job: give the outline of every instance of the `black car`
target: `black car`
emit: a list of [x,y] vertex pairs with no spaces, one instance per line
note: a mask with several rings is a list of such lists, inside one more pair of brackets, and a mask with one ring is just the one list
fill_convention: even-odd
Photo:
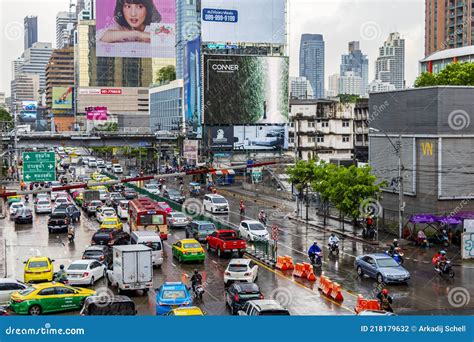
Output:
[[180,191],[172,189],[166,189],[163,195],[166,198],[170,199],[170,200],[178,203],[183,204],[185,200],[185,196],[183,196],[180,192]]
[[70,204],[61,204],[56,207],[53,211],[53,215],[55,213],[63,213],[67,215],[70,219],[72,223],[74,221],[78,222],[80,219],[81,213],[79,209],[74,205],[69,203]]
[[110,187],[109,191],[114,192],[122,192],[126,189],[124,185],[122,184],[114,184]]
[[132,200],[138,197],[138,193],[134,190],[129,188],[126,188],[122,193],[126,200]]
[[31,209],[25,207],[17,210],[14,217],[14,222],[17,224],[27,223],[31,224],[33,222],[33,218]]
[[123,193],[117,192],[111,192],[110,194],[111,204],[114,208],[115,210],[121,201],[126,200],[126,198],[121,194]]
[[136,315],[137,313],[134,302],[129,297],[125,296],[118,295],[110,296],[104,295],[106,296],[92,296],[85,298],[84,305],[80,313],[81,316],[95,315],[93,316],[100,315],[112,316],[115,315]]
[[104,229],[100,229],[92,236],[91,245],[105,245],[110,246],[121,245],[125,245],[129,244],[130,240],[130,235],[122,230],[113,228],[108,228]]
[[48,229],[49,233],[53,233],[55,231],[67,231],[70,223],[70,219],[68,215],[64,212],[53,212],[49,217],[47,227],[48,225]]
[[238,311],[242,308],[247,301],[251,300],[264,299],[264,297],[260,290],[259,286],[254,283],[241,283],[234,283],[226,289],[225,297],[226,303],[229,307],[232,315],[236,315]]
[[98,261],[102,263],[107,266],[108,269],[111,266],[113,257],[112,256],[112,251],[110,247],[102,245],[95,245],[87,247],[82,256],[82,259],[86,259],[89,260],[89,259]]

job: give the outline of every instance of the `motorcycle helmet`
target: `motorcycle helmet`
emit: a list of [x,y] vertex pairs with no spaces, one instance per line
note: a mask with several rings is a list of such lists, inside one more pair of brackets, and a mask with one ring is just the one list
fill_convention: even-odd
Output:
[[441,251],[440,252],[441,255],[446,255],[446,251],[443,250]]
[[383,289],[382,292],[382,294],[387,295],[388,293],[388,289]]
[[397,239],[393,239],[393,243],[397,243],[399,241]]
[[60,269],[63,270],[64,269],[64,265],[60,265]]
[[194,274],[197,275],[199,273],[197,269],[194,269]]
[[313,245],[317,245],[318,244],[317,241],[314,241]]
[[331,237],[335,237],[335,233],[333,233],[332,232]]

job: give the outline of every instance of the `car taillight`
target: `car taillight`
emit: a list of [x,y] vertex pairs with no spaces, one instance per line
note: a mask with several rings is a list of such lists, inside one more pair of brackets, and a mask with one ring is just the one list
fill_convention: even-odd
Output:
[[100,256],[99,259],[100,260],[104,260],[104,256]]
[[264,299],[264,295],[262,294],[260,294],[259,298],[262,299]]
[[19,299],[13,299],[13,302],[20,303],[24,301],[25,300]]
[[238,302],[240,299],[237,293],[236,295],[235,293],[234,297],[234,301]]
[[89,272],[84,272],[83,275],[83,277],[87,277],[89,274]]
[[82,256],[82,259],[86,259],[85,256]]
[[225,275],[230,276],[231,274],[231,273],[226,271],[225,274]]

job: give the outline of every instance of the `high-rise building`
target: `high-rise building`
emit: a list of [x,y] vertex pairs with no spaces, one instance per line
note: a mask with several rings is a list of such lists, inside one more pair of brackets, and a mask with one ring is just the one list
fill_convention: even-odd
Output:
[[54,49],[46,69],[46,104],[48,108],[52,108],[53,87],[74,87],[74,51],[73,47],[68,47],[63,49]]
[[313,89],[313,95],[315,99],[324,97],[325,61],[325,43],[321,34],[303,34],[301,38],[299,62],[300,76],[306,77],[310,82]]
[[358,95],[362,96],[366,94],[366,91],[362,92],[362,87],[363,79],[355,72],[351,71],[347,71],[343,75],[339,76],[338,83],[338,94]]
[[360,95],[364,95],[367,93],[368,79],[368,60],[367,56],[362,53],[359,47],[359,41],[353,41],[349,43],[349,49],[348,54],[341,55],[340,75],[344,75],[348,72],[350,72],[362,79],[361,85],[361,89],[356,93]]
[[11,79],[14,80],[17,76],[17,75],[21,73],[24,62],[24,58],[20,57],[19,56],[16,60],[12,61],[12,75]]
[[391,33],[390,34],[387,40],[385,41],[383,46],[379,48],[379,56],[375,63],[375,79],[394,85],[397,90],[405,88],[405,40],[401,38],[399,32]]
[[57,13],[56,18],[56,48],[59,49],[69,46],[73,44],[72,40],[73,36],[72,32],[77,21],[76,12],[71,12],[63,11]]
[[31,47],[34,43],[38,41],[38,33],[37,20],[37,16],[26,16],[24,19],[24,50],[25,50]]
[[80,20],[94,20],[95,18],[95,0],[85,0],[84,4],[84,8],[80,11],[79,12],[77,16],[79,21]]
[[22,109],[22,101],[38,101],[39,81],[39,74],[18,74],[16,78],[11,81],[11,87],[12,107],[13,111],[19,114]]
[[25,74],[35,74],[39,75],[40,85],[40,89],[45,89],[46,85],[46,80],[45,76],[46,68],[52,53],[52,44],[43,42],[36,42],[28,49],[24,50],[24,63],[21,68],[21,72]]
[[76,16],[77,17],[78,17],[80,12],[85,9],[85,0],[76,0],[75,10]]
[[375,80],[369,84],[368,87],[368,92],[371,93],[377,92],[392,91],[396,90],[395,86],[394,85],[387,82],[383,82],[379,80]]
[[6,108],[6,101],[5,92],[0,92],[0,108]]
[[200,33],[200,19],[199,21],[200,10],[198,6],[198,0],[180,0],[176,1],[176,11],[176,75],[177,79],[183,79],[184,75],[184,58],[186,43],[196,38]]
[[448,0],[444,1],[434,0],[425,0],[425,57],[437,51],[448,49],[474,45],[474,27],[472,19],[474,15],[474,0]]
[[290,77],[290,98],[293,99],[312,99],[313,97],[313,90],[310,83],[306,78],[307,77]]
[[328,77],[328,88],[326,92],[326,97],[334,97],[338,95],[339,93],[339,79],[340,75],[338,74],[333,74]]

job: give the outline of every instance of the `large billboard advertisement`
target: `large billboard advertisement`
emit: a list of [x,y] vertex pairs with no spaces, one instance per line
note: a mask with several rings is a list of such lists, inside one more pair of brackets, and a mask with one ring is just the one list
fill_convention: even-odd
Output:
[[73,87],[53,87],[52,94],[53,97],[52,102],[52,109],[67,109],[71,110],[73,107]]
[[234,150],[283,150],[288,149],[288,129],[287,125],[254,125],[250,126],[234,126]]
[[197,140],[190,140],[186,139],[183,143],[183,156],[186,160],[188,164],[197,164],[198,156],[199,141]]
[[256,124],[275,124],[288,122],[289,108],[289,82],[289,61],[287,57],[247,56],[204,55],[203,91],[204,95],[204,121],[205,125],[231,124],[235,125]]
[[103,57],[157,58],[175,58],[176,33],[176,9],[175,0],[96,0],[96,55]]
[[36,121],[37,117],[38,103],[37,101],[22,101],[22,109],[20,113],[19,120],[21,122],[29,122]]
[[205,138],[207,145],[210,149],[215,151],[232,150],[234,142],[234,133],[233,126],[206,126],[206,133]]
[[189,137],[198,138],[202,138],[202,111],[201,98],[202,85],[201,68],[200,39],[198,38],[188,42],[185,49],[184,68],[184,101],[187,132]]
[[202,0],[201,5],[201,23],[202,39],[205,42],[260,43],[284,44],[286,39],[285,8],[286,0]]
[[86,115],[86,119],[89,120],[93,120],[104,121],[108,120],[108,116],[107,107],[99,106],[101,107],[98,106],[94,107],[86,107],[85,109]]

